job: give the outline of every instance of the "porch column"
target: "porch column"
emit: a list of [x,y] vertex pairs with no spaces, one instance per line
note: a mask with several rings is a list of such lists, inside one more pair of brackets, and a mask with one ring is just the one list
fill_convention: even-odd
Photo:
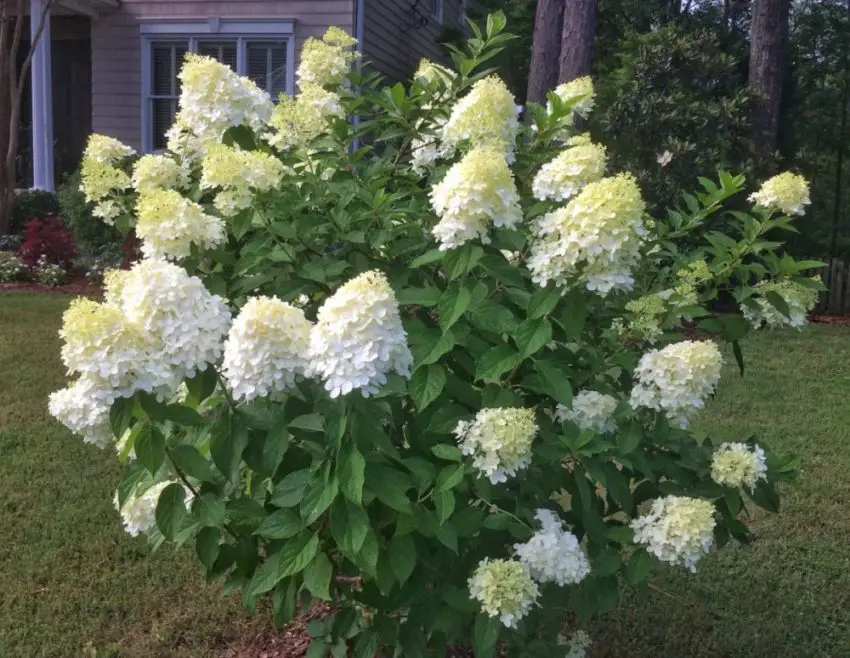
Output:
[[[54,191],[53,127],[51,61],[51,42],[50,15],[48,11],[44,21],[44,25],[35,47],[31,64],[32,136],[33,187],[50,191]],[[46,5],[46,0],[30,0],[31,39],[34,40]]]

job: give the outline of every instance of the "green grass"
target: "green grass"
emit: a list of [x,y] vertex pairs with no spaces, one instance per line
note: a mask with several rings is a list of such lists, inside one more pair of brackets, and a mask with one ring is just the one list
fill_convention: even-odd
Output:
[[[64,385],[57,334],[61,312],[71,298],[61,295],[1,294],[0,303],[0,658],[53,656],[63,658],[78,657],[89,642],[102,657],[215,656],[222,646],[263,622],[247,620],[237,600],[222,600],[215,585],[204,585],[191,552],[164,549],[150,557],[145,541],[125,535],[110,500],[122,470],[114,455],[83,444],[49,418],[46,408],[47,393]],[[700,420],[700,429],[731,441],[755,433],[775,450],[797,452],[804,462],[799,481],[783,488],[783,512],[777,516],[755,511],[750,522],[756,540],[749,546],[730,545],[701,561],[697,575],[661,568],[651,578],[655,587],[645,600],[628,599],[592,627],[596,656],[669,657],[824,658],[850,656],[850,348],[850,329],[818,326],[801,333],[760,334],[744,343],[747,373],[742,380],[730,364],[715,402]]]
[[247,621],[237,600],[222,600],[215,586],[205,584],[191,552],[164,548],[151,557],[144,539],[126,536],[111,501],[122,470],[115,454],[85,445],[50,418],[45,405],[48,393],[64,385],[57,333],[68,295],[0,294],[0,594],[0,658],[79,657],[89,642],[101,657],[215,656],[224,644],[241,633]]
[[745,341],[746,376],[740,379],[731,356],[715,401],[700,419],[699,430],[730,442],[755,434],[775,451],[797,453],[803,460],[799,479],[782,488],[782,509],[779,516],[756,510],[749,521],[755,540],[748,546],[730,544],[700,562],[695,576],[681,570],[661,569],[652,578],[655,587],[644,600],[630,599],[594,625],[598,656],[670,657],[825,658],[850,656],[850,327],[815,326],[801,333],[762,333]]

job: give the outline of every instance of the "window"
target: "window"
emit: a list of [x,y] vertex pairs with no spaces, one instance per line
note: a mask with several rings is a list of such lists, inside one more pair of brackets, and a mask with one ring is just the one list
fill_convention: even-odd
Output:
[[178,74],[186,53],[193,52],[212,57],[255,82],[275,99],[282,93],[292,93],[294,82],[294,42],[292,21],[269,21],[254,23],[238,20],[203,19],[192,21],[146,23],[142,25],[142,144],[145,151],[163,149],[166,145],[166,132],[173,122],[176,114],[180,90]]
[[431,16],[438,24],[442,24],[443,20],[443,12],[444,0],[428,0],[430,4],[430,12]]

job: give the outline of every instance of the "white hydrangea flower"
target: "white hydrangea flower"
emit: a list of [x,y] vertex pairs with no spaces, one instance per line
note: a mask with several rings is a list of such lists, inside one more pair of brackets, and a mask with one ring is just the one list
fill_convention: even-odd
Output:
[[[595,102],[595,92],[592,80],[590,76],[583,76],[557,86],[554,92],[564,103],[576,101],[573,107],[573,112],[586,119],[593,109]],[[550,112],[552,107],[547,106]]]
[[319,310],[316,323],[311,332],[310,345],[311,370],[323,379],[325,388],[333,398],[347,394],[358,388],[365,397],[377,394],[391,371],[408,378],[413,360],[402,324],[395,295],[383,273],[374,270],[362,274],[349,281],[328,298]]
[[558,639],[558,646],[566,646],[566,653],[563,658],[586,658],[587,652],[592,645],[592,641],[588,633],[583,630],[576,630],[569,638],[561,634]]
[[411,143],[411,167],[419,176],[423,175],[429,166],[442,157],[439,144],[435,138],[432,137],[414,138]]
[[616,431],[616,422],[613,415],[618,405],[617,398],[591,390],[584,390],[574,396],[571,408],[560,404],[556,406],[555,417],[560,423],[566,420],[575,423],[582,431],[591,429],[598,434],[610,433]]
[[272,115],[273,103],[268,93],[258,87],[252,80],[238,75],[229,67],[209,57],[188,53],[184,64],[178,76],[181,82],[181,93],[179,102],[180,123],[185,127],[191,127],[192,132],[203,141],[218,141],[228,128],[244,125],[259,133]]
[[421,59],[418,67],[414,75],[414,79],[422,79],[428,84],[433,84],[439,81],[446,85],[452,83],[456,78],[457,74],[452,70],[444,66],[427,59],[428,58]]
[[483,476],[488,477],[493,484],[504,482],[531,463],[532,452],[531,447],[538,430],[532,409],[518,408],[494,408],[480,410],[473,421],[460,421],[453,432],[464,454],[473,456],[473,465]]
[[200,205],[184,197],[174,189],[149,188],[138,197],[136,208],[137,216],[136,234],[142,242],[141,248],[144,255],[149,258],[181,259],[190,256],[192,244],[202,249],[210,249],[222,244],[226,238],[225,224],[221,218],[207,214]]
[[590,573],[590,564],[575,535],[563,529],[563,523],[554,512],[544,509],[538,509],[535,516],[542,527],[525,543],[514,544],[514,548],[520,561],[527,567],[532,578],[540,584],[553,582],[561,586],[576,584],[585,578]]
[[172,125],[166,132],[167,144],[167,150],[175,155],[181,160],[181,164],[185,166],[194,165],[202,159],[206,151],[206,141],[194,133],[182,113],[178,112]]
[[559,286],[569,286],[574,279],[583,282],[587,289],[605,297],[612,290],[629,290],[633,285],[632,269],[639,260],[642,241],[647,232],[642,221],[645,206],[636,183],[630,175],[623,174],[590,183],[565,207],[546,214],[533,222],[532,230],[537,239],[533,242],[527,264],[535,283],[544,287],[550,280]]
[[[148,533],[156,524],[155,513],[159,498],[165,488],[176,482],[167,480],[155,484],[140,492],[138,488],[127,497],[122,505],[119,504],[118,493],[115,494],[114,503],[116,510],[120,512],[126,532],[132,536]],[[188,511],[191,501],[191,493],[184,487],[186,494],[184,501]]]
[[134,149],[114,138],[100,134],[91,134],[88,139],[86,148],[83,155],[83,159],[87,159],[102,164],[113,165],[137,153]]
[[432,207],[440,217],[440,222],[431,230],[439,242],[441,251],[451,249],[478,238],[485,244],[489,243],[488,229],[492,226],[514,228],[522,219],[518,193],[510,170],[502,154],[491,149],[479,148],[469,152],[449,170],[443,180],[434,186],[430,194]]
[[149,391],[162,382],[165,373],[154,356],[159,347],[158,343],[138,325],[127,318],[122,309],[117,305],[97,302],[86,297],[73,300],[63,316],[63,325],[59,333],[64,342],[61,351],[62,360],[69,372],[86,376],[90,386],[95,381],[101,382],[100,386],[113,389],[115,397],[129,396],[139,389]]
[[498,617],[503,625],[509,628],[514,628],[518,622],[527,615],[539,596],[539,589],[532,579],[527,568],[520,562],[502,559],[492,560],[485,558],[478,566],[472,577],[468,581],[471,598],[480,602],[482,610],[490,617]]
[[722,356],[715,343],[708,341],[683,341],[644,353],[634,373],[636,383],[631,393],[630,403],[633,408],[644,407],[665,412],[668,419],[685,429],[699,408],[703,408],[706,400],[715,390],[721,376]]
[[715,525],[715,507],[710,501],[672,495],[653,500],[650,512],[632,521],[631,526],[634,532],[634,542],[647,545],[647,551],[662,561],[672,564],[681,564],[694,573],[699,558],[710,551],[714,541],[713,532]]
[[784,172],[764,182],[761,188],[748,198],[758,205],[781,211],[787,215],[805,215],[805,206],[811,203],[808,183],[804,177],[790,172]]
[[112,225],[114,221],[121,213],[121,209],[118,203],[112,200],[102,200],[104,201],[97,202],[92,210],[92,215],[101,219],[107,224]]
[[301,92],[295,97],[282,95],[269,122],[269,127],[273,130],[264,137],[270,144],[281,151],[293,148],[305,148],[318,136],[327,132],[330,119],[334,117],[345,118],[345,111],[341,104],[339,95],[316,85],[307,85],[302,87]]
[[711,468],[711,478],[720,485],[731,487],[746,487],[753,490],[761,479],[767,481],[767,464],[765,452],[760,445],[749,446],[742,443],[724,443],[714,452]]
[[589,143],[571,147],[563,151],[552,160],[543,165],[533,180],[532,187],[535,198],[541,200],[564,201],[575,195],[586,185],[602,178],[606,167],[606,151],[604,146]]
[[470,148],[482,147],[501,152],[508,163],[514,162],[516,136],[519,128],[518,109],[514,98],[503,81],[498,76],[492,75],[475,83],[469,93],[455,104],[449,118],[442,131],[442,152],[453,152],[461,141],[468,141]]
[[[800,328],[808,324],[808,313],[815,307],[818,297],[817,291],[787,279],[781,279],[776,281],[762,281],[754,286],[753,291],[758,295],[755,299],[758,309],[742,304],[741,309],[744,318],[757,330],[764,325],[770,328],[778,328],[786,326]],[[772,291],[779,295],[786,303],[790,312],[790,318],[784,315],[772,305],[765,295]],[[814,280],[820,281],[817,276]]]
[[107,383],[92,376],[84,376],[65,388],[50,394],[48,404],[49,413],[72,432],[81,435],[85,443],[90,443],[101,448],[107,447],[114,439],[109,420],[110,408],[115,399],[114,391]]
[[253,297],[243,306],[230,329],[224,351],[223,375],[235,399],[248,401],[283,391],[294,386],[297,381],[309,374],[309,353],[311,323],[306,319],[302,310],[274,297]]
[[128,271],[111,271],[105,278],[106,301],[119,305],[129,320],[140,326],[157,340],[161,346],[157,356],[168,368],[176,382],[170,382],[174,390],[181,380],[192,376],[220,358],[223,348],[223,341],[230,324],[230,311],[222,298],[209,292],[199,278],[189,275],[181,267],[161,260],[145,259],[136,264]]
[[147,154],[143,156],[134,164],[132,178],[133,185],[136,191],[140,193],[160,188],[167,189],[175,189],[186,187],[189,181],[189,172],[172,158],[164,155]]
[[247,151],[219,144],[208,147],[202,161],[202,174],[200,184],[202,189],[222,189],[213,201],[217,209],[226,218],[252,205],[254,192],[267,192],[280,186],[285,170],[284,166],[275,156],[259,151]]
[[332,26],[327,31],[322,39],[308,38],[303,45],[300,56],[300,62],[296,72],[299,87],[313,85],[322,87],[335,86],[342,84],[353,63],[358,59],[359,53],[351,49],[357,44],[357,40],[338,27]]

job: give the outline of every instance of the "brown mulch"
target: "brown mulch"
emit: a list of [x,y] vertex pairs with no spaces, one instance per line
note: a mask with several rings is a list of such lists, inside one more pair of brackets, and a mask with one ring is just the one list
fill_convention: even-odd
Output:
[[309,622],[315,619],[321,619],[331,614],[332,609],[328,604],[321,603],[316,605],[307,613],[299,616],[279,630],[269,629],[268,628],[250,632],[240,639],[238,643],[229,646],[221,653],[219,658],[304,658],[311,641],[307,629]]
[[810,314],[809,320],[814,323],[835,325],[850,326],[850,316],[846,315],[839,316],[833,315]]
[[44,294],[60,294],[81,295],[89,297],[100,297],[102,294],[100,286],[92,284],[84,279],[82,281],[78,280],[59,286],[50,286],[33,282],[27,282],[5,283],[0,284],[0,292],[26,292]]

